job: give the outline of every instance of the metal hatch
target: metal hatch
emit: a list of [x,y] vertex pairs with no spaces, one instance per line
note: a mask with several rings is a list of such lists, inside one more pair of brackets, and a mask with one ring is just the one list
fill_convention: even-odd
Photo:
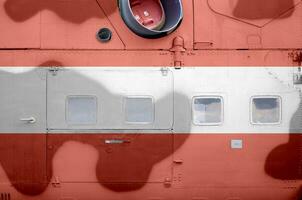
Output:
[[[114,68],[61,68],[49,71],[47,78],[47,113],[49,134],[47,139],[48,145],[48,166],[52,166],[52,177],[58,182],[97,182],[111,190],[131,190],[138,189],[148,182],[164,184],[171,179],[172,172],[171,165],[172,161],[173,143],[171,130],[173,122],[173,76],[169,70],[156,68]],[[153,105],[152,109],[146,109],[148,113],[154,110],[154,114],[142,118],[146,121],[135,121],[136,109],[130,109],[130,117],[126,115],[127,97],[131,99],[128,106],[137,102],[132,100],[137,98],[141,104]],[[88,118],[81,121],[78,117],[70,118],[72,123],[68,122],[69,108],[76,109],[70,113],[81,113],[82,109],[77,109],[77,103],[89,113],[81,115]],[[146,108],[146,107],[138,105],[138,110]],[[68,105],[75,100],[75,105]],[[68,101],[69,97],[73,100]],[[156,170],[152,171],[155,166]]]
[[45,92],[46,88],[46,75],[45,70],[32,68],[14,67],[16,68],[0,68],[0,89],[1,93],[0,104],[0,132],[9,133],[44,133],[46,129],[46,96]]
[[[294,11],[293,7],[301,1],[297,0],[278,0],[280,1],[272,0],[256,0],[252,1],[248,0],[221,0],[223,1],[208,0],[208,4],[212,10],[220,14],[234,18],[241,21],[261,27],[263,26],[272,20],[276,18],[286,18],[290,16]],[[286,15],[282,15],[286,13]]]
[[[46,74],[44,69],[24,67],[2,67],[0,70],[0,93],[1,91],[0,103],[0,163],[8,178],[13,187],[18,191],[27,195],[35,195],[43,192],[47,186],[46,171],[46,83]],[[6,179],[0,180],[1,185]]]
[[[302,8],[301,0],[256,0],[252,1],[248,0],[224,0],[220,1],[210,0],[204,1],[194,0],[194,49],[278,49],[299,48],[301,45],[301,30],[300,26],[301,22],[300,12]],[[290,32],[286,30],[291,30]]]

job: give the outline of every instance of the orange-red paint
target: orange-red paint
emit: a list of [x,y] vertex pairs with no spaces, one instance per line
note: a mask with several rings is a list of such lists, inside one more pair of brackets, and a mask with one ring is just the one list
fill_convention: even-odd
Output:
[[[302,178],[301,169],[301,148],[302,134],[296,134],[289,135],[285,134],[168,134],[71,134],[42,134],[0,134],[0,162],[10,181],[19,192],[29,195],[38,195],[45,191],[52,178],[53,158],[62,145],[69,141],[75,141],[93,146],[98,152],[98,159],[95,170],[97,182],[110,190],[118,192],[138,190],[150,181],[150,173],[157,163],[169,157],[172,177],[177,176],[177,171],[181,172],[184,178],[182,186],[205,185],[211,182],[219,182],[234,185],[240,184],[246,187],[259,186],[259,180],[263,179],[262,186],[268,186],[272,184],[277,184],[274,179],[287,180],[297,180]],[[230,145],[231,139],[243,139],[243,149],[232,149]],[[129,142],[122,144],[105,144],[106,139],[123,139]],[[65,170],[77,172],[77,166]],[[67,155],[81,158],[81,154]],[[232,171],[237,171],[237,173],[227,173]],[[73,180],[79,182],[86,180]],[[194,171],[199,173],[193,175]],[[220,178],[225,176],[225,180]]]
[[[301,180],[302,176],[302,134],[264,134],[260,133],[250,134],[211,134],[207,133],[193,134],[188,133],[154,134],[107,134],[86,134],[82,133],[62,134],[41,133],[37,134],[0,134],[0,163],[8,179],[5,183],[13,186],[6,187],[0,184],[0,193],[8,187],[20,199],[35,197],[43,199],[43,194],[56,186],[53,175],[58,163],[64,165],[61,159],[53,160],[60,152],[63,158],[79,160],[90,154],[85,152],[70,153],[64,145],[72,140],[92,148],[96,153],[96,163],[90,166],[82,165],[81,171],[90,170],[90,176],[83,181],[72,175],[79,173],[77,166],[68,169],[67,178],[61,181],[64,186],[60,191],[63,195],[62,199],[71,199],[86,192],[86,199],[93,199],[99,190],[106,188],[102,194],[104,199],[113,199],[112,194],[122,194],[124,199],[185,199],[204,200],[208,199],[251,200],[260,198],[278,200],[302,198]],[[298,0],[191,0],[183,0],[184,19],[178,30],[163,38],[152,40],[141,38],[129,30],[121,18],[115,0],[0,0],[0,67],[29,66],[114,66],[153,66],[162,67],[211,66],[215,67],[228,66],[301,66],[301,57],[297,56],[302,46],[302,3]],[[106,43],[100,43],[96,38],[96,33],[105,26],[112,31],[112,40]],[[231,139],[243,139],[243,149],[231,149],[230,144]],[[105,144],[104,140],[108,139],[123,138],[130,141],[124,144]],[[155,22],[161,22],[162,18],[157,12]],[[180,43],[172,43],[176,37]],[[71,144],[76,148],[81,148],[76,144]]]

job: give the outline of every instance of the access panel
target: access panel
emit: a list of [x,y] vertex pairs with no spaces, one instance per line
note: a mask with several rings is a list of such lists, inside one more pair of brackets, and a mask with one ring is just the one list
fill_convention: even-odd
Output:
[[43,192],[48,185],[46,177],[46,74],[44,69],[15,67],[16,68],[1,68],[0,71],[0,155],[0,165],[7,176],[8,180],[1,180],[0,184],[11,184],[20,193],[28,195],[37,195]]
[[220,0],[222,1],[208,0],[206,1],[194,0],[194,49],[243,49],[292,48],[298,48],[302,45],[301,34],[301,13],[302,5],[300,0],[256,0],[252,1],[246,0]]
[[147,183],[163,184],[170,183],[172,174],[172,166],[173,141],[172,135],[173,113],[173,79],[172,72],[166,69],[154,68],[61,68],[56,71],[52,70],[48,73],[47,78],[48,127],[49,133],[47,140],[48,146],[47,159],[50,175],[54,181],[67,183],[84,182],[88,183],[96,182],[113,191],[129,191],[139,189]]

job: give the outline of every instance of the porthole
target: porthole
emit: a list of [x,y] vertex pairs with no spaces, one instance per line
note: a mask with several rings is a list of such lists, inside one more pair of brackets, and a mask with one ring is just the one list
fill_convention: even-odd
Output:
[[183,12],[181,0],[126,0],[118,0],[119,7],[121,16],[127,26],[136,34],[142,37],[147,38],[159,38],[167,35],[175,31],[180,24],[183,18]]

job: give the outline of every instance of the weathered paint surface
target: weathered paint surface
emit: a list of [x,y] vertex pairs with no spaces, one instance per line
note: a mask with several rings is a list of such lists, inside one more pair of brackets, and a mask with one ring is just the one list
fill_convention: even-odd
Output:
[[[124,23],[119,14],[115,0],[75,0],[61,1],[57,0],[51,1],[21,0],[0,0],[0,6],[1,26],[3,27],[0,39],[0,48],[7,49],[15,48],[22,49],[27,48],[46,49],[121,49],[135,50],[139,49],[150,50],[170,49],[173,39],[177,36],[183,37],[185,49],[276,49],[300,48],[302,43],[301,34],[301,12],[302,6],[300,0],[256,1],[239,0],[207,1],[198,0],[190,1],[183,1],[184,19],[178,30],[167,37],[151,41],[137,36],[130,31]],[[112,41],[105,43],[100,43],[95,36],[98,30],[103,27],[108,27],[112,32]],[[22,39],[18,36],[22,31]]]
[[[137,130],[125,130],[130,128],[126,125],[124,130],[119,129],[107,131],[101,128],[107,124],[97,125],[95,130],[71,125],[65,127],[64,118],[61,123],[54,124],[54,120],[65,116],[65,108],[60,107],[60,101],[65,102],[65,95],[80,94],[90,94],[102,99],[101,109],[109,100],[112,104],[106,105],[113,108],[120,104],[118,100],[128,86],[118,83],[109,88],[112,83],[110,76],[115,80],[119,76],[128,80],[128,85],[132,84],[126,69],[108,68],[66,68],[58,71],[55,75],[46,68],[23,68],[2,68],[0,75],[3,85],[10,82],[6,77],[14,77],[14,84],[10,83],[10,87],[20,91],[26,90],[26,94],[47,101],[47,124],[42,118],[37,118],[37,125],[45,132],[36,132],[40,129],[35,128],[35,133],[23,131],[20,127],[31,127],[30,124],[22,124],[15,118],[8,124],[2,124],[0,128],[11,132],[0,134],[0,163],[4,173],[0,178],[2,185],[11,184],[14,189],[11,193],[15,195],[24,195],[28,198],[61,198],[63,193],[83,199],[88,195],[83,189],[90,192],[93,200],[103,196],[119,199],[118,194],[154,195],[156,191],[165,191],[162,197],[171,199],[176,194],[184,198],[189,193],[190,199],[203,194],[206,198],[213,196],[213,191],[226,190],[215,197],[224,196],[246,198],[241,188],[246,188],[245,193],[254,198],[259,197],[269,199],[290,199],[299,195],[301,180],[301,102],[299,89],[292,84],[292,68],[242,68],[236,67],[215,69],[209,68],[188,68],[168,71],[164,76],[159,68],[131,68],[133,76],[142,70],[156,81],[169,79],[173,73],[174,90],[167,90],[167,85],[163,85],[162,90],[157,92],[160,98],[155,99],[156,109],[164,102],[170,101],[170,92],[173,93],[173,112],[168,110],[173,116],[173,126],[164,131],[152,127],[147,130],[146,125],[136,126]],[[192,124],[191,100],[193,96],[207,93],[218,87],[222,92],[218,92],[224,99],[224,125],[215,127],[199,126]],[[266,94],[271,94],[273,88],[276,95],[282,95],[282,124],[267,126],[252,126],[249,121],[249,95]],[[142,87],[156,97],[147,76],[143,81],[136,76],[136,90]],[[1,105],[13,104],[21,108],[20,102],[8,101],[9,96],[13,100],[24,93],[10,93],[2,88],[3,93],[7,96]],[[103,120],[114,119],[117,128],[121,113],[112,113],[108,112]],[[227,85],[229,79],[239,88],[245,88],[246,96],[239,95],[233,87]],[[39,66],[62,66],[61,62],[50,60]],[[33,108],[40,106],[42,110],[46,108],[44,104],[31,105],[32,101],[26,100],[26,104]],[[36,80],[39,85],[30,87],[30,80]],[[233,147],[233,141],[240,141],[241,145]],[[69,84],[71,80],[76,80],[80,85]],[[1,107],[3,111],[10,112],[10,107]],[[204,83],[204,87],[197,86],[199,82]],[[108,144],[108,141],[122,141]],[[25,114],[31,114],[23,108]],[[264,86],[261,81],[269,83]],[[76,191],[84,191],[79,195]],[[20,84],[21,79],[26,84]],[[14,123],[19,124],[10,128]],[[5,190],[11,191],[4,185]],[[240,100],[240,105],[235,103]]]
[[[170,162],[170,167],[175,169],[172,178],[162,176],[161,185],[169,187],[198,187],[202,189],[211,185],[214,187],[221,186],[233,187],[236,194],[236,187],[262,187],[268,189],[272,187],[283,187],[287,185],[277,180],[301,180],[301,135],[295,135],[290,138],[295,144],[290,141],[286,143],[289,135],[259,134],[246,135],[238,134],[233,135],[217,134],[203,134],[198,135],[178,134],[173,136],[174,144],[167,134],[141,134],[137,135],[129,134],[123,134],[123,138],[127,138],[130,143],[106,145],[103,139],[114,138],[121,138],[121,135],[105,134],[63,134],[47,135],[43,134],[35,135],[26,134],[18,135],[1,135],[0,162],[13,186],[20,192],[27,195],[40,195],[55,183],[55,176],[59,180],[58,184],[95,182],[110,190],[117,192],[135,191],[140,189],[147,184],[149,179],[161,171],[151,173],[157,163],[161,165],[167,157],[171,157],[174,151],[174,162]],[[235,138],[244,140],[243,150],[230,149],[230,140]],[[276,144],[282,145],[284,149],[274,148]],[[300,186],[298,181],[293,187]],[[92,148],[89,152],[86,148]]]
[[[270,132],[265,128],[246,132],[238,129],[242,124],[233,124],[233,129],[207,132],[200,127],[192,127],[190,121],[191,114],[190,97],[178,92],[173,92],[175,102],[174,128],[163,133],[159,130],[151,131],[142,130],[132,133],[122,130],[107,132],[74,130],[64,131],[46,129],[46,117],[38,123],[44,123],[45,129],[32,131],[23,130],[17,133],[3,131],[0,135],[0,200],[7,193],[11,194],[12,199],[58,199],[62,200],[83,199],[138,199],[145,198],[154,200],[167,199],[188,199],[199,200],[214,199],[245,200],[263,199],[268,200],[301,199],[302,195],[302,141],[301,130],[296,129],[302,124],[301,104],[286,110],[297,110],[284,120],[290,121],[287,130],[282,127]],[[138,37],[129,30],[121,18],[115,0],[44,0],[0,0],[0,67],[26,66],[57,67],[74,66],[120,67],[129,66],[174,67],[172,66],[194,67],[257,66],[282,66],[289,67],[301,65],[301,58],[293,55],[298,55],[302,45],[302,5],[300,0],[223,0],[219,1],[209,0],[183,0],[184,19],[177,31],[164,38],[151,40]],[[209,86],[189,92],[194,75],[175,71],[175,78],[185,77],[174,86],[191,95],[206,90]],[[112,31],[112,40],[106,43],[100,43],[96,38],[97,31],[105,26]],[[272,85],[279,81],[283,88],[290,87],[283,83],[274,72],[268,71]],[[107,139],[127,141],[121,144],[105,144]],[[242,148],[232,149],[232,141],[242,141]],[[82,77],[80,77],[91,87],[98,85]],[[216,83],[203,78],[200,83]],[[287,101],[297,102],[293,97],[286,96]],[[11,82],[3,87],[8,87],[15,85]],[[31,83],[26,82],[26,89],[30,88]],[[215,91],[221,92],[219,84]],[[264,82],[263,87],[268,86],[269,82]],[[221,82],[225,76],[219,75]],[[217,78],[218,73],[210,75]],[[102,87],[106,94],[111,94]],[[271,88],[269,92],[277,92]],[[26,96],[26,90],[21,93]],[[234,111],[233,116],[239,116]]]

